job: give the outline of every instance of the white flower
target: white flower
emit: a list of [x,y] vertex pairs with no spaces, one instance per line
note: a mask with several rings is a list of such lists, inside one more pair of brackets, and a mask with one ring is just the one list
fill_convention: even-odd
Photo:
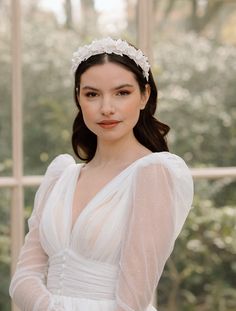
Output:
[[143,54],[141,50],[138,50],[131,46],[125,41],[121,40],[122,39],[114,40],[109,37],[102,39],[98,40],[94,40],[90,45],[86,45],[82,47],[78,48],[78,50],[73,53],[72,64],[72,71],[75,73],[79,65],[90,57],[94,55],[102,54],[103,53],[112,54],[112,53],[123,56],[124,55],[128,56],[131,59],[139,66],[142,68],[144,76],[148,82],[150,65],[149,65],[147,57]]

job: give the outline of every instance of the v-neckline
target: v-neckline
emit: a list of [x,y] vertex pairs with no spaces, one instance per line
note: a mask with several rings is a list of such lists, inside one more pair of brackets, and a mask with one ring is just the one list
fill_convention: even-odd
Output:
[[126,173],[134,166],[141,161],[154,154],[156,153],[150,153],[134,161],[109,180],[106,184],[100,188],[96,193],[88,202],[82,209],[78,215],[73,224],[73,204],[74,204],[76,188],[77,186],[81,171],[85,164],[83,163],[77,163],[75,164],[77,169],[76,172],[75,180],[73,186],[70,210],[70,237],[72,237],[77,226],[84,214],[95,201],[105,192],[110,187],[120,178]]

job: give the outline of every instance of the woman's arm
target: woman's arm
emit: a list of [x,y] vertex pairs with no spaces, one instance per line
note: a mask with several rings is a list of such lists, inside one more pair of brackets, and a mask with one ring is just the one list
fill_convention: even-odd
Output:
[[[154,163],[140,168],[135,178],[133,193],[132,208],[129,222],[125,236],[120,261],[120,272],[117,285],[116,296],[117,306],[116,311],[145,311],[151,301],[166,262],[171,253],[176,238],[186,218],[191,205],[193,192],[192,185],[192,179],[188,171],[187,167],[183,166],[182,176],[172,176],[172,172],[165,167],[162,163],[156,164]],[[177,183],[185,183],[179,187]]]
[[73,161],[73,158],[68,155],[61,155],[54,159],[47,170],[42,183],[36,193],[33,212],[28,222],[29,224],[29,231],[25,238],[25,242],[21,250],[15,272],[12,278],[9,291],[13,300],[22,311],[45,311],[54,310],[50,308],[51,295],[46,287],[46,280],[48,264],[48,257],[42,247],[40,242],[39,229],[40,220],[43,209],[48,196],[65,167]]
[[13,300],[20,309],[26,311],[43,311],[47,310],[49,305],[50,299],[50,294],[46,288],[45,283],[47,271],[48,259],[40,244],[39,235],[38,220],[34,219],[33,223],[30,224],[29,228],[29,232],[26,237],[24,245],[21,250],[16,269],[16,271],[12,279],[10,286],[10,294]]

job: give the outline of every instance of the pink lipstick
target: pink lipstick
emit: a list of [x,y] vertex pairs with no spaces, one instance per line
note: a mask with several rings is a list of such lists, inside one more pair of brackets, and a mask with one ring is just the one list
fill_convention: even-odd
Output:
[[121,122],[117,120],[103,120],[99,122],[98,121],[98,125],[105,129],[109,129],[113,128],[119,124]]

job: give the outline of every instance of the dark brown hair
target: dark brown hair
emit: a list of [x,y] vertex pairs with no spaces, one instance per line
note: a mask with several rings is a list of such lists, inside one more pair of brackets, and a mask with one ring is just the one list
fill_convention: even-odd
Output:
[[73,124],[72,144],[75,154],[82,160],[89,162],[94,157],[97,146],[97,138],[95,134],[88,129],[84,122],[82,113],[77,95],[80,88],[80,79],[82,74],[89,68],[95,65],[102,64],[109,62],[115,63],[127,69],[133,73],[139,85],[141,94],[145,92],[145,86],[147,82],[150,86],[150,96],[144,110],[140,110],[140,115],[138,121],[133,130],[135,137],[140,143],[153,152],[168,151],[167,141],[165,137],[169,130],[169,126],[157,120],[154,116],[157,106],[157,94],[158,94],[151,70],[149,70],[149,77],[148,82],[144,76],[141,68],[131,59],[125,55],[122,56],[114,54],[107,54],[103,54],[95,55],[84,61],[79,65],[75,73],[74,98],[76,104],[78,108],[78,113]]

